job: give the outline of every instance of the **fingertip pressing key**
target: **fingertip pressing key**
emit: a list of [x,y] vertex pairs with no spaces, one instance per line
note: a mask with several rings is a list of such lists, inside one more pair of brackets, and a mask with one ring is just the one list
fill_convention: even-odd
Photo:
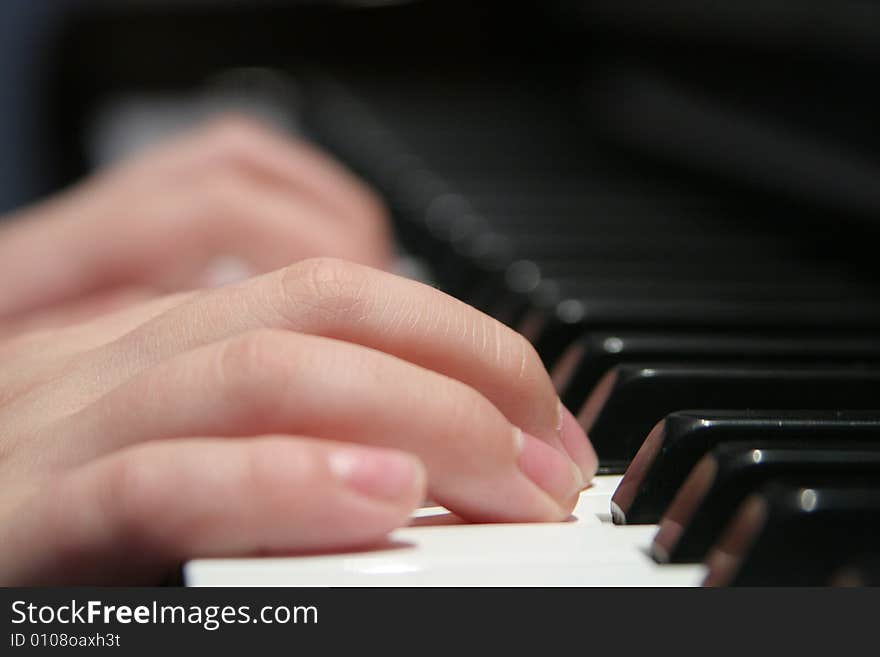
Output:
[[520,469],[527,478],[563,506],[585,486],[580,469],[565,455],[543,441],[517,429],[516,434],[519,450],[518,462]]

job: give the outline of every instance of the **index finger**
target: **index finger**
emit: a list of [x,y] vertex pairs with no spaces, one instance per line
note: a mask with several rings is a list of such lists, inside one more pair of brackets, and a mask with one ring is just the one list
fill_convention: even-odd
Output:
[[[135,355],[136,361],[109,353],[114,362],[128,362],[129,373],[117,369],[117,376],[125,376],[175,354],[249,330],[264,328],[283,329],[342,340],[379,350],[463,382],[491,401],[514,425],[568,453],[589,480],[595,473],[597,459],[582,429],[562,407],[552,383],[535,350],[525,338],[499,322],[456,299],[426,285],[352,263],[324,258],[303,261],[278,271],[236,285],[210,291],[164,313],[118,341],[113,347]],[[144,344],[153,345],[149,351],[138,347]]]

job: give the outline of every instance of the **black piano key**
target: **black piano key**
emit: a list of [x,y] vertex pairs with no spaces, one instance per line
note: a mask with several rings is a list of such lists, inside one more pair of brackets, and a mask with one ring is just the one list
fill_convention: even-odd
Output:
[[[774,253],[762,259],[750,254],[748,266],[742,263],[742,250],[728,263],[722,253],[713,253],[701,244],[699,252],[707,256],[707,262],[699,262],[694,258],[671,258],[661,252],[650,259],[644,257],[634,258],[630,251],[626,262],[620,254],[580,253],[580,257],[560,260],[558,256],[548,260],[535,257],[532,244],[516,244],[516,238],[507,239],[510,254],[529,255],[510,262],[503,271],[496,270],[484,280],[479,299],[465,298],[512,326],[532,307],[546,313],[552,308],[560,292],[570,291],[582,299],[597,303],[621,305],[634,300],[651,302],[654,306],[661,302],[705,302],[711,304],[721,301],[758,303],[772,301],[787,304],[829,302],[839,305],[849,302],[870,302],[874,297],[873,289],[853,281],[843,286],[838,277],[816,265],[806,270],[789,271],[786,261]],[[554,235],[552,240],[570,246],[578,241],[576,235]],[[663,240],[653,240],[654,247]],[[530,242],[539,242],[536,235]]]
[[655,424],[668,414],[677,410],[718,408],[741,409],[788,409],[797,410],[849,408],[857,411],[877,408],[880,391],[880,371],[853,369],[783,368],[664,364],[623,364],[617,366],[602,379],[578,413],[578,419],[587,432],[598,455],[603,473],[623,472]]
[[880,325],[880,305],[866,303],[860,304],[831,300],[814,301],[689,299],[659,300],[647,297],[639,299],[588,299],[569,294],[548,284],[522,323],[530,326],[529,334],[545,365],[551,370],[568,346],[586,332],[608,329],[615,331],[645,330],[660,331],[721,331],[764,335],[826,332],[830,335],[844,333],[869,334]]
[[849,445],[880,440],[880,411],[762,411],[709,410],[705,411],[680,411],[669,414],[653,428],[626,471],[611,500],[613,520],[619,524],[657,523],[676,493],[699,459],[718,444],[729,442],[775,442],[798,446],[821,443],[832,446],[841,442]]
[[[780,256],[778,243],[784,241],[780,236],[723,235],[703,239],[692,231],[677,235],[668,230],[655,233],[648,227],[639,227],[638,231],[628,230],[619,234],[604,234],[599,238],[574,222],[568,230],[553,233],[537,222],[528,233],[512,232],[499,227],[492,230],[504,234],[518,253],[540,265],[547,278],[579,280],[582,273],[595,274],[611,263],[630,263],[630,268],[622,272],[622,282],[639,275],[639,265],[646,265],[664,272],[668,278],[678,273],[680,281],[699,286],[711,281],[733,283],[749,280],[753,265],[760,271],[765,271],[767,262],[781,268],[787,259]],[[785,277],[780,281],[772,278],[763,280],[763,286],[748,291],[753,294],[763,292],[762,287],[771,289],[781,282],[788,286],[799,282],[795,277]],[[680,276],[684,272],[704,271],[706,278],[688,278]],[[726,276],[739,262],[738,276]],[[655,282],[654,278],[645,277],[641,281],[646,284]],[[688,259],[681,259],[682,252],[688,252]],[[748,254],[750,260],[744,261],[743,254]],[[819,286],[830,283],[826,278]]]
[[[716,302],[720,300],[747,300],[751,302],[783,301],[787,302],[813,302],[831,299],[837,304],[847,301],[860,302],[869,297],[865,290],[855,285],[844,288],[835,280],[816,280],[813,276],[787,280],[770,275],[771,283],[767,283],[768,276],[741,272],[737,278],[713,275],[707,271],[700,271],[692,262],[688,270],[651,275],[647,266],[635,265],[627,275],[615,275],[592,271],[566,276],[555,276],[547,267],[529,266],[532,261],[520,259],[510,264],[505,271],[495,273],[490,294],[483,294],[491,300],[481,304],[488,312],[512,326],[522,319],[528,309],[543,307],[547,289],[576,289],[585,298],[598,302],[619,304],[633,300],[651,299],[654,304],[662,301],[679,303],[684,300]],[[522,277],[524,270],[529,276]]]
[[657,300],[741,300],[755,302],[771,300],[784,300],[788,302],[818,302],[823,300],[844,301],[865,299],[870,293],[855,284],[842,290],[839,281],[827,280],[820,282],[808,280],[787,280],[757,281],[746,272],[736,279],[726,279],[714,274],[709,270],[701,271],[695,267],[687,271],[672,275],[652,277],[643,276],[635,267],[629,276],[602,276],[594,274],[583,274],[547,277],[563,288],[577,289],[585,298],[608,299],[650,298]]
[[619,363],[643,361],[666,362],[696,362],[705,361],[728,362],[789,363],[836,362],[841,364],[880,363],[880,340],[868,337],[850,336],[829,337],[825,336],[784,336],[651,332],[596,332],[583,335],[566,352],[555,366],[552,374],[563,403],[570,408],[579,408],[603,374]]
[[707,586],[745,585],[806,586],[826,585],[840,568],[859,558],[880,553],[880,481],[875,479],[839,481],[817,478],[816,482],[808,483],[780,481],[769,484],[744,502],[707,558],[708,572],[703,584]]
[[502,234],[494,232],[482,232],[478,237],[463,244],[451,244],[449,254],[441,267],[447,273],[445,279],[450,282],[446,287],[447,291],[475,307],[491,314],[491,304],[498,298],[503,295],[505,290],[504,273],[515,255],[510,243]]
[[[513,260],[495,282],[498,306],[528,307],[540,301],[542,285],[573,289],[586,298],[603,298],[615,300],[624,297],[644,298],[661,292],[665,298],[699,295],[717,298],[736,292],[744,298],[753,299],[764,296],[814,299],[830,295],[864,296],[865,292],[861,285],[851,284],[843,288],[838,280],[820,267],[770,257],[762,259],[750,257],[748,266],[744,267],[740,258],[727,261],[715,256],[709,266],[687,259],[663,257],[634,259],[631,253],[583,254],[567,259],[557,256],[549,261],[535,257],[533,249],[523,247],[515,253],[527,253],[529,257]],[[560,235],[555,238],[562,242],[570,240],[568,235]],[[490,310],[501,317],[493,305]]]
[[781,280],[789,284],[796,282],[827,284],[834,280],[836,271],[825,263],[805,262],[800,260],[769,257],[757,259],[744,266],[741,260],[713,260],[710,267],[684,259],[671,259],[667,257],[635,258],[628,252],[595,253],[586,258],[579,254],[568,257],[538,258],[531,249],[523,249],[530,254],[511,264],[524,262],[538,269],[541,279],[571,279],[579,277],[593,277],[626,281],[651,279],[685,280],[700,272],[709,280],[725,282],[752,280],[766,284],[768,279]]
[[862,476],[874,476],[880,482],[880,436],[875,443],[862,442],[855,448],[831,447],[821,445],[792,448],[775,443],[726,443],[716,447],[700,461],[678,492],[660,522],[660,528],[652,543],[652,554],[657,561],[664,563],[700,562],[718,538],[726,523],[747,496],[775,477],[785,476],[794,481],[801,478],[805,480],[827,475],[844,479]]

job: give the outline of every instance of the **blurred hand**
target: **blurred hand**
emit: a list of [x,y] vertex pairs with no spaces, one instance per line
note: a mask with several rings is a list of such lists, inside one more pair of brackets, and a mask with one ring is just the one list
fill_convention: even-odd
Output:
[[[57,198],[17,213],[13,221],[0,223],[0,279],[7,282],[0,293],[0,318],[21,320],[23,315],[53,304],[55,321],[72,314],[76,319],[156,293],[214,285],[273,270],[308,256],[334,256],[381,268],[388,267],[391,248],[386,212],[372,192],[335,162],[305,143],[295,141],[242,118],[228,117],[216,120],[197,131],[164,143],[133,159],[99,173]],[[72,306],[59,314],[57,305],[61,303]]]
[[[426,493],[466,519],[496,521],[552,521],[567,518],[580,490],[596,471],[596,458],[583,432],[560,403],[541,362],[528,342],[496,321],[431,288],[374,269],[333,259],[310,259],[234,285],[161,297],[57,330],[23,333],[0,344],[0,536],[0,584],[156,582],[178,562],[195,557],[283,554],[370,544],[405,522]],[[109,238],[139,254],[152,233],[145,223],[130,246],[114,230]],[[141,179],[134,165],[113,184]],[[144,273],[159,250],[140,260]],[[136,166],[157,166],[158,155]]]

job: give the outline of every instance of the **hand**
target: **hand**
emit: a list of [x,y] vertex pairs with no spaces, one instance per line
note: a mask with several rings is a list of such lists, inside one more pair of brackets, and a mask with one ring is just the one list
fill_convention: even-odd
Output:
[[580,490],[596,472],[596,457],[584,434],[561,404],[539,359],[526,339],[468,306],[429,287],[370,268],[334,259],[310,259],[234,285],[162,297],[61,329],[21,334],[0,344],[0,482],[0,583],[156,583],[175,565],[188,558],[298,553],[371,544],[405,522],[426,494],[466,519],[477,521],[559,521],[569,516]]
[[26,210],[0,227],[0,279],[16,283],[4,286],[0,299],[0,316],[8,319],[52,304],[77,302],[80,313],[95,303],[104,310],[107,296],[116,298],[120,290],[136,287],[142,293],[166,292],[222,283],[273,270],[305,257],[334,256],[381,268],[389,266],[391,245],[387,213],[372,192],[339,165],[305,143],[293,141],[243,118],[220,118],[195,132],[166,142],[129,161],[101,172],[59,197]]

